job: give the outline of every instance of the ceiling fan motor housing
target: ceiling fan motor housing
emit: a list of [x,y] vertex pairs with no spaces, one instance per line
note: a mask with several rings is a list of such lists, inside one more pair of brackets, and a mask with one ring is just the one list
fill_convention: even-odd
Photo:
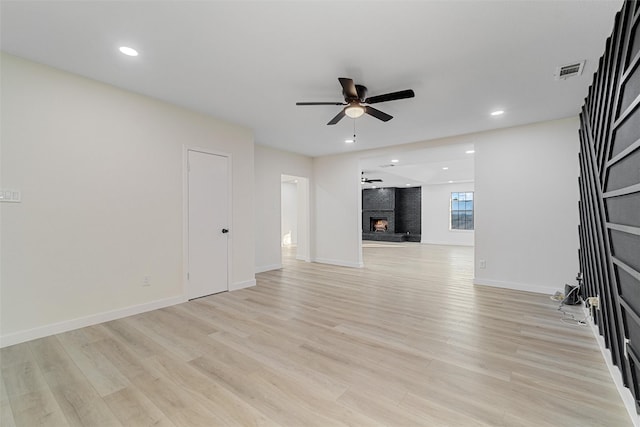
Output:
[[357,99],[361,102],[364,102],[365,98],[366,100],[367,89],[365,86],[356,84],[355,86],[359,99]]

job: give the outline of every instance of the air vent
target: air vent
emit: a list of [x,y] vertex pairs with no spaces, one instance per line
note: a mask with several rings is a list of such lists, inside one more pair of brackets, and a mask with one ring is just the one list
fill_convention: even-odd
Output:
[[569,78],[579,76],[582,74],[585,63],[585,61],[580,61],[582,62],[578,62],[570,64],[557,67],[555,74],[555,80],[565,80]]
[[396,165],[394,164],[384,164],[386,165],[381,165],[378,167],[383,168],[393,167]]

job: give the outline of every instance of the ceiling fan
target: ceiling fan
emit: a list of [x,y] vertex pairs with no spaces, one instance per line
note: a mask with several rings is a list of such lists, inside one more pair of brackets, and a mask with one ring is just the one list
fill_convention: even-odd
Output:
[[383,180],[381,179],[371,179],[367,178],[364,176],[364,172],[361,172],[361,183],[368,183],[383,182]]
[[367,88],[362,85],[356,85],[351,78],[338,78],[343,90],[344,102],[298,102],[295,104],[299,106],[318,105],[336,105],[345,106],[334,118],[327,123],[329,125],[334,125],[340,121],[345,115],[354,119],[359,117],[366,113],[382,121],[387,122],[394,117],[370,106],[372,104],[408,98],[413,98],[415,95],[414,91],[410,89],[370,97],[366,98]]

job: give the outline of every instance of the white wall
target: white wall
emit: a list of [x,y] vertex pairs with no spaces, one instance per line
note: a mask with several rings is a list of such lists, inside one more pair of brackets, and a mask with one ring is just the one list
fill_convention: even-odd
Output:
[[281,186],[281,242],[284,244],[285,235],[289,235],[290,240],[289,244],[293,245],[297,245],[297,231],[298,227],[297,218],[298,214],[297,211],[298,206],[297,195],[298,191],[297,187],[297,183],[283,182]]
[[[259,214],[255,216],[255,257],[254,266],[256,272],[268,271],[282,267],[281,254],[280,232],[279,227],[267,226],[269,224],[280,224],[281,218],[281,176],[285,174],[311,179],[312,173],[312,159],[308,157],[273,149],[259,145],[255,145],[255,202],[256,210]],[[313,197],[308,195],[298,195],[298,200],[308,201]],[[302,236],[298,235],[300,249]],[[309,221],[313,222],[312,214]]]
[[[577,230],[578,224],[578,194],[577,179],[579,172],[577,156],[579,147],[578,136],[579,121],[573,118],[501,130],[482,134],[475,146],[476,165],[475,272],[475,283],[549,293],[563,289],[564,283],[572,284],[579,269],[577,252],[579,245]],[[479,269],[479,260],[486,260],[486,269]]]
[[450,200],[452,192],[474,191],[474,182],[469,183],[457,183],[437,185],[422,185],[421,222],[421,242],[427,244],[453,245],[470,246],[474,246],[474,231],[470,230],[450,230]]
[[[1,326],[2,346],[133,313],[183,301],[183,144],[229,153],[232,157],[232,218],[231,289],[254,284],[253,136],[249,130],[81,77],[3,54],[1,74],[1,178],[3,187],[22,190],[22,204],[0,203],[2,252],[1,261]],[[151,287],[142,287],[143,276],[151,276]]]
[[315,228],[315,261],[325,263],[353,267],[362,267],[361,229],[361,195],[360,172],[358,157],[352,154],[314,158]]

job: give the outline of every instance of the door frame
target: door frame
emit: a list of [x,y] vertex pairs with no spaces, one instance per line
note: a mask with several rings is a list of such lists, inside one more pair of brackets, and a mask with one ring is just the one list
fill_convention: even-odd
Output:
[[[281,184],[280,189],[282,189],[282,179],[293,179],[297,180],[296,187],[296,199],[297,233],[298,239],[296,251],[296,259],[307,262],[311,262],[310,249],[310,215],[309,178],[307,177],[281,173]],[[280,229],[280,237],[279,247],[282,243],[282,229]],[[282,191],[280,191],[280,203],[282,203]],[[280,212],[280,221],[282,221],[282,209]]]
[[189,245],[189,226],[188,222],[189,218],[189,201],[188,197],[189,191],[189,180],[188,176],[189,168],[188,161],[189,155],[189,151],[193,151],[227,158],[227,204],[228,226],[230,231],[227,240],[227,291],[231,290],[232,276],[232,267],[233,239],[234,231],[232,201],[233,203],[232,182],[232,157],[231,153],[221,151],[208,148],[186,145],[183,144],[182,155],[182,173],[183,177],[182,190],[182,214],[183,234],[182,249],[183,255],[182,282],[182,293],[185,301],[188,301],[188,285],[189,255],[188,251]]

